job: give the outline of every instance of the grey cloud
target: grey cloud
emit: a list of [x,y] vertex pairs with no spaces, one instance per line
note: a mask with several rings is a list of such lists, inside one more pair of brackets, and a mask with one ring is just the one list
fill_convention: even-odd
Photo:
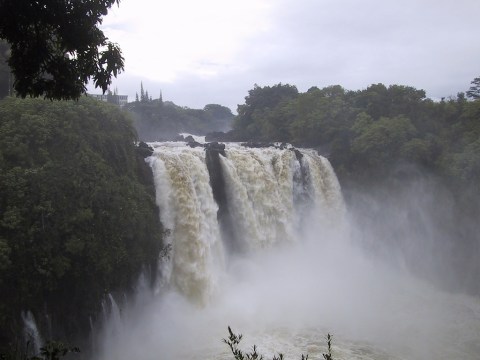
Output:
[[[428,96],[435,98],[446,97],[468,89],[471,80],[480,74],[478,63],[480,52],[477,39],[480,28],[477,16],[480,12],[480,2],[464,0],[457,1],[409,0],[402,1],[312,0],[296,1],[286,0],[275,2],[270,21],[271,29],[252,37],[247,46],[237,56],[233,64],[211,65],[213,69],[218,70],[218,76],[204,79],[191,75],[181,77],[173,84],[154,83],[144,79],[144,85],[150,90],[149,83],[155,84],[151,93],[155,98],[161,88],[165,97],[180,105],[199,108],[208,103],[220,103],[235,110],[237,104],[244,102],[244,98],[255,83],[262,85],[271,85],[281,82],[296,85],[302,92],[313,86],[320,87],[337,84],[353,90],[365,88],[374,83],[407,85],[426,90]],[[124,80],[119,80],[119,87],[130,87],[132,82],[136,82],[134,90],[138,91],[140,79],[127,81],[128,76],[124,74]]]

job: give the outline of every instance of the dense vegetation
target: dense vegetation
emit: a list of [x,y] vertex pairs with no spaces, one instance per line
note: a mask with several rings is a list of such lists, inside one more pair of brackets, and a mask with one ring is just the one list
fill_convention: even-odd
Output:
[[33,311],[45,337],[75,341],[75,337],[88,332],[90,318],[94,320],[107,293],[117,290],[128,291],[143,270],[155,269],[161,245],[161,231],[150,172],[135,147],[136,134],[129,118],[117,107],[87,98],[74,102],[62,102],[8,97],[0,101],[0,291],[0,344],[5,345],[13,334],[21,335],[21,311]]
[[230,130],[234,115],[229,108],[216,104],[208,104],[202,109],[194,109],[178,106],[169,101],[163,101],[162,96],[157,99],[153,99],[148,95],[148,91],[144,91],[142,85],[140,96],[137,96],[136,101],[128,104],[125,108],[132,113],[134,120],[134,125],[138,133],[139,139],[145,141],[150,141],[169,140],[173,139],[180,133],[189,133],[199,135],[204,135],[209,132]]
[[375,84],[361,91],[349,91],[337,85],[321,89],[314,87],[300,94],[294,86],[279,84],[271,87],[255,87],[249,92],[244,105],[239,105],[234,127],[237,137],[262,141],[285,141],[302,146],[317,147],[322,152],[328,154],[338,174],[343,178],[354,177],[357,181],[365,177],[370,180],[375,176],[383,175],[401,162],[414,164],[427,168],[455,181],[474,186],[478,190],[480,175],[480,101],[468,101],[462,92],[455,98],[444,99],[436,102],[427,98],[424,91],[407,86]]

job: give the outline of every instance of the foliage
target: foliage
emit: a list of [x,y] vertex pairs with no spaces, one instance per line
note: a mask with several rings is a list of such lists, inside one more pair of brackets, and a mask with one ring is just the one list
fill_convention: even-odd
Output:
[[247,136],[252,139],[258,139],[258,137],[262,132],[262,124],[260,122],[264,117],[266,112],[278,106],[282,105],[289,100],[296,98],[298,94],[298,91],[296,87],[291,85],[283,85],[280,83],[271,87],[269,86],[261,87],[256,84],[253,89],[249,91],[249,95],[245,99],[245,105],[239,105],[237,109],[238,115],[235,119],[234,128],[241,132],[243,136]]
[[327,339],[327,353],[323,354],[322,354],[325,360],[333,360],[332,349],[332,345],[331,345],[333,337],[331,334],[327,334],[326,341]]
[[[256,345],[254,345],[251,352],[246,352],[239,349],[239,344],[242,339],[243,335],[233,333],[229,325],[228,329],[229,335],[228,339],[223,339],[223,342],[227,344],[231,350],[232,354],[236,360],[262,360],[265,358],[258,353]],[[327,338],[327,353],[322,354],[325,360],[333,360],[332,349],[331,343],[333,336],[328,333]],[[285,358],[283,354],[279,352],[278,358],[275,354],[271,360],[282,360]],[[301,354],[301,360],[308,360],[308,355]]]
[[69,354],[74,353],[79,353],[80,349],[77,347],[70,347],[62,342],[58,341],[48,341],[44,346],[40,348],[40,353],[33,356],[29,356],[29,345],[27,342],[25,351],[21,352],[16,348],[7,353],[0,354],[0,359],[3,360],[59,360]]
[[[286,141],[298,146],[316,147],[330,158],[341,181],[349,180],[369,182],[390,172],[401,163],[408,163],[425,168],[453,182],[461,182],[463,186],[477,186],[479,180],[476,151],[478,137],[480,133],[480,103],[476,101],[468,102],[462,92],[455,98],[435,102],[426,98],[425,92],[409,86],[374,84],[364,90],[348,91],[337,85],[321,89],[313,87],[304,93],[299,93],[294,86],[280,84],[273,87],[254,87],[246,98],[245,105],[238,105],[238,114],[234,122],[234,131],[250,140],[275,141]],[[466,92],[472,97],[473,92]],[[473,84],[479,83],[474,79]]]
[[[161,231],[149,172],[144,172],[145,162],[136,155],[134,144],[136,135],[129,119],[119,108],[86,97],[77,102],[66,102],[13,98],[9,97],[0,102],[0,257],[3,261],[0,267],[0,293],[9,295],[0,298],[0,345],[20,326],[19,313],[28,309],[37,314],[48,314],[52,322],[62,336],[70,337],[89,329],[88,318],[94,318],[106,293],[119,289],[128,289],[144,266],[154,268],[161,248]],[[35,316],[41,327],[43,316]]]
[[471,86],[467,92],[466,93],[467,97],[468,97],[475,100],[480,99],[480,77],[478,77],[471,81]]
[[377,121],[373,121],[367,124],[359,125],[356,121],[353,128],[357,128],[356,135],[351,144],[351,151],[359,155],[365,160],[367,165],[376,166],[383,164],[399,155],[402,147],[415,136],[416,130],[410,120],[404,116],[398,116],[392,118],[386,117],[382,117]]
[[46,345],[40,348],[40,356],[35,356],[28,360],[58,360],[64,357],[70,353],[79,353],[81,350],[77,347],[67,347],[64,343],[56,341],[48,341]]
[[11,46],[8,62],[15,79],[14,86],[16,93],[22,97],[29,95],[34,97],[43,96],[49,99],[78,99],[80,95],[86,91],[86,85],[91,77],[95,85],[105,92],[112,80],[124,67],[124,60],[118,45],[110,42],[98,27],[110,7],[119,0],[90,1],[86,0],[40,0],[36,1],[20,0],[0,0],[0,11],[2,18],[0,25],[0,39],[6,40]]

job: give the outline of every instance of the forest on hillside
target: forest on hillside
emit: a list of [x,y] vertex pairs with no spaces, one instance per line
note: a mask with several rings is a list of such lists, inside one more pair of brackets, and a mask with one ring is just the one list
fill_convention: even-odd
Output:
[[150,170],[134,145],[137,139],[135,131],[128,116],[117,107],[84,97],[78,101],[54,101],[5,97],[0,103],[0,291],[3,295],[0,300],[0,355],[6,349],[14,349],[22,335],[23,323],[21,315],[28,311],[33,313],[40,328],[47,339],[68,339],[80,346],[101,312],[101,304],[107,295],[116,291],[128,293],[136,284],[141,273],[155,275],[162,242],[162,233]]
[[467,93],[460,93],[454,98],[442,98],[439,102],[427,98],[425,92],[409,86],[374,84],[363,90],[349,91],[338,85],[321,88],[313,87],[304,93],[299,93],[294,85],[278,85],[262,87],[255,86],[245,99],[245,103],[238,106],[238,114],[234,121],[232,136],[242,140],[289,142],[298,146],[316,148],[330,159],[338,175],[343,179],[351,179],[357,182],[384,175],[402,163],[413,164],[436,173],[448,180],[478,190],[480,175],[480,103],[477,99],[479,94],[475,84]]
[[215,131],[227,131],[231,129],[234,116],[229,108],[216,104],[208,104],[202,109],[193,109],[177,105],[170,101],[164,101],[161,94],[158,99],[152,99],[141,83],[140,95],[137,94],[135,101],[127,104],[125,108],[132,116],[134,125],[137,131],[139,139],[143,141],[154,141],[171,140],[177,137],[178,133],[189,133],[197,135],[204,135],[207,133]]

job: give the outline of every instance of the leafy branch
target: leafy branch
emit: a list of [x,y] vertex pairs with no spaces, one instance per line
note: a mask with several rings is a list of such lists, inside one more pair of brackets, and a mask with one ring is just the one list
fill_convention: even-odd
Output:
[[0,360],[59,360],[63,358],[70,353],[79,353],[80,349],[77,347],[71,347],[59,341],[48,341],[44,346],[40,348],[40,352],[38,355],[30,356],[28,355],[29,351],[30,342],[27,342],[25,350],[23,352],[17,348],[13,349],[9,352],[5,353],[0,353]]
[[[235,360],[264,360],[264,356],[258,353],[256,345],[253,345],[252,352],[244,352],[238,347],[242,339],[242,334],[235,334],[229,326],[228,327],[229,335],[227,339],[223,338],[223,342],[228,345],[233,355]],[[326,338],[327,342],[327,346],[328,352],[322,355],[325,360],[334,360],[332,354],[332,349],[331,345],[333,336],[329,333]],[[283,354],[279,352],[278,356],[273,356],[272,360],[284,360],[285,358]],[[301,354],[301,360],[308,360],[308,355]]]
[[58,360],[64,357],[69,353],[79,353],[80,349],[77,347],[67,347],[64,343],[55,341],[48,341],[44,347],[40,348],[40,357],[36,356],[29,360]]

